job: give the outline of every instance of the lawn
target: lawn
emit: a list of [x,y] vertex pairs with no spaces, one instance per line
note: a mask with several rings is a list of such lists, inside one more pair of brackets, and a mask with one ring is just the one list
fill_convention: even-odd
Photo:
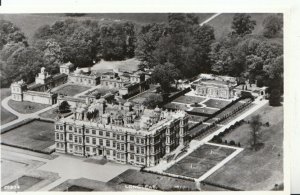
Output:
[[209,170],[215,166],[217,164],[223,160],[236,150],[233,149],[204,144],[197,149],[193,152],[166,170],[165,172],[188,177],[194,178],[198,178],[204,174]]
[[29,149],[32,149],[42,151],[49,151],[48,147],[53,145],[54,143],[54,124],[51,122],[39,120],[32,120],[32,121],[26,124],[20,126],[8,131],[5,133],[1,134],[1,142],[4,143]]
[[187,105],[185,104],[170,103],[168,103],[162,107],[166,108],[164,109],[171,109],[174,110],[172,109],[179,110],[184,110],[188,109]]
[[[57,114],[58,108],[53,108],[51,109],[39,114],[39,116],[43,118],[54,119],[57,117],[58,113]],[[65,113],[61,114],[62,116],[66,116],[70,114],[70,112]]]
[[110,92],[110,93],[114,93],[118,91],[117,89],[110,89],[106,88],[108,89],[104,88],[98,88],[96,89],[85,94],[85,95],[89,95],[93,94],[101,96],[103,96]]
[[212,99],[207,100],[209,101],[204,102],[204,103],[207,107],[216,108],[220,109],[224,107],[230,103],[231,103],[230,101],[220,100]]
[[68,96],[73,96],[87,90],[91,88],[91,87],[84,86],[71,84],[67,84],[69,85],[66,85],[53,91],[54,92],[58,94],[62,94]]
[[190,111],[195,112],[201,114],[206,114],[210,115],[216,112],[217,111],[219,110],[217,109],[213,109],[205,107],[204,108],[196,107],[194,108]]
[[22,192],[26,190],[36,184],[40,182],[41,180],[42,182],[42,179],[30,176],[25,176],[27,175],[23,176],[14,181],[13,181],[10,183],[5,186],[19,186],[18,187],[20,188],[9,190],[5,188],[7,187],[2,187],[2,190],[5,191],[17,191]]
[[148,90],[148,91],[142,93],[137,95],[132,98],[127,99],[129,100],[136,103],[140,104],[144,102],[143,101],[150,95],[155,94],[157,93],[152,92]]
[[197,191],[197,189],[194,182],[176,178],[150,173],[137,171],[138,170],[129,169],[124,172],[108,182],[108,184],[110,183],[115,184],[119,184],[125,183],[133,185],[140,185],[144,186],[145,185],[158,187],[159,190],[168,191],[175,191],[177,186],[190,189],[194,191]]
[[261,131],[260,142],[264,144],[257,152],[249,148],[249,125],[242,125],[226,136],[224,139],[231,139],[241,143],[242,147],[246,147],[244,151],[243,151],[232,160],[209,177],[206,180],[212,182],[219,184],[246,190],[269,190],[273,188],[275,184],[279,184],[283,183],[283,107],[271,107],[267,105],[258,110],[244,120],[249,120],[253,115],[260,114],[262,118],[263,123],[269,122],[271,127],[262,127]]
[[[1,105],[1,124],[5,124],[12,121],[17,119],[18,117],[8,111]],[[10,88],[2,88],[1,90],[0,88],[1,101],[5,98],[11,95],[11,93]]]
[[189,118],[189,122],[190,121],[200,122],[206,119],[207,117],[202,116],[192,115],[188,114]]
[[48,107],[51,106],[46,104],[41,104],[32,102],[24,101],[21,102],[10,99],[8,102],[8,104],[11,108],[20,113],[25,114],[33,113]]
[[199,103],[205,100],[207,98],[192,96],[181,96],[172,101],[175,102],[176,102],[188,104],[192,104],[196,102]]

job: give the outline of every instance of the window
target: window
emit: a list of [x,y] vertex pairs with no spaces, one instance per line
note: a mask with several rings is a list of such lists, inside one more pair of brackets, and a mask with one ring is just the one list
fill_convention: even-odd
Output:
[[96,130],[92,130],[92,134],[95,135],[96,134]]
[[103,146],[103,140],[101,139],[99,139],[99,145]]
[[137,155],[136,160],[138,163],[139,161],[139,157]]
[[96,138],[92,138],[92,144],[96,145]]
[[81,129],[79,128],[78,128],[78,133],[82,134],[81,133]]
[[99,131],[99,135],[102,136],[103,136],[103,131]]
[[141,139],[137,138],[136,141],[136,143],[139,143],[139,140]]
[[141,162],[144,163],[144,159],[145,158],[141,157]]
[[59,148],[60,147],[59,143],[56,143],[56,147]]
[[78,140],[77,136],[74,136],[74,140],[76,144],[78,141]]
[[77,128],[74,128],[74,132],[77,133]]
[[110,147],[110,140],[106,140],[106,146]]
[[120,145],[121,144],[117,143],[117,150],[120,150]]
[[107,150],[107,155],[110,155],[110,150]]
[[59,125],[56,125],[56,129],[59,129]]
[[79,137],[79,144],[83,143],[82,142],[82,137]]
[[125,149],[124,144],[121,144],[121,150],[124,151]]
[[136,149],[136,153],[140,153],[140,147],[137,147]]
[[86,132],[88,135],[89,133],[89,129],[86,129],[85,133]]
[[133,151],[134,151],[134,145],[132,144],[130,144],[130,150]]
[[124,136],[121,136],[121,140],[124,141]]
[[113,151],[113,156],[116,156],[116,151]]
[[96,148],[93,148],[93,152],[96,153]]
[[114,132],[113,135],[114,139],[116,136],[116,134]]
[[121,139],[120,138],[119,134],[118,136],[117,134],[117,140]]
[[113,142],[113,146],[115,149],[116,145],[116,142],[114,140]]
[[130,159],[133,160],[134,159],[134,155],[132,154],[130,154]]
[[69,126],[69,130],[72,131],[72,126]]
[[63,130],[63,126],[60,126],[60,130]]
[[62,134],[60,134],[60,139],[63,140],[64,140],[64,135]]
[[130,141],[134,141],[134,136],[130,136]]
[[141,139],[141,143],[144,144],[145,142],[145,140],[143,139]]
[[110,137],[110,132],[106,132],[106,136],[109,137]]
[[58,141],[59,137],[59,134],[57,132],[56,134],[56,138]]
[[144,154],[144,147],[141,147],[141,153]]
[[89,137],[86,137],[86,143],[89,143]]
[[90,149],[89,147],[88,147],[86,147],[86,151],[88,151],[89,153]]
[[73,138],[72,134],[69,134],[69,140],[72,141],[73,139]]

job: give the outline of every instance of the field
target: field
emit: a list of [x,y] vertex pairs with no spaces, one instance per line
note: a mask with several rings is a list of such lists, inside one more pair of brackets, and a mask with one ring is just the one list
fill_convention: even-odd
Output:
[[[39,114],[39,116],[43,118],[54,119],[57,117],[58,113],[57,114],[58,108],[53,108],[51,109]],[[71,113],[69,112],[65,113],[60,114],[63,116],[69,115]]]
[[165,171],[165,172],[188,177],[194,178],[198,178],[204,174],[210,169],[223,160],[232,153],[234,152],[234,149],[219,147],[220,146],[207,145],[207,144],[201,146],[193,152],[175,164]]
[[19,188],[18,189],[10,190],[6,190],[5,188],[5,185],[2,189],[2,190],[7,191],[17,191],[22,192],[26,190],[39,182],[43,180],[42,179],[30,176],[23,176],[17,179],[18,180],[13,181],[10,183],[6,185],[7,186],[19,186]]
[[27,114],[36,112],[45,108],[49,107],[50,105],[45,104],[41,104],[37,103],[24,101],[22,102],[11,100],[9,100],[8,103],[9,106],[16,111],[23,114]]
[[129,169],[116,177],[107,183],[120,184],[125,183],[133,185],[142,185],[155,186],[159,189],[164,191],[168,191],[175,190],[177,186],[190,189],[194,191],[198,190],[197,189],[194,182],[181,179],[174,178],[166,176],[144,172],[136,171],[138,170]]
[[238,155],[223,167],[206,179],[208,181],[245,190],[269,190],[273,188],[275,184],[280,185],[283,181],[283,107],[271,107],[266,105],[244,120],[250,120],[251,116],[258,114],[261,115],[263,124],[267,122],[270,122],[270,127],[262,126],[260,140],[263,145],[257,152],[249,148],[249,132],[250,130],[248,125],[243,125],[237,128],[231,133],[224,137],[224,139],[231,140],[231,139],[237,142],[241,142],[242,147],[246,148]]
[[176,102],[188,104],[192,104],[196,102],[199,103],[205,100],[207,98],[192,96],[181,96],[172,101],[175,102]]
[[[1,107],[1,124],[5,124],[9,122],[17,119],[18,117],[14,115],[2,107],[2,104]],[[9,96],[10,96],[11,92],[10,94],[10,88],[2,88],[1,90],[0,88],[1,101],[5,98]]]
[[[209,22],[208,24],[214,27],[216,40],[227,35],[231,30],[231,25],[234,14],[232,13],[223,13]],[[250,13],[251,19],[253,19],[256,21],[256,25],[252,33],[252,34],[257,35],[261,35],[262,33],[263,28],[262,24],[265,17],[271,14],[267,13]],[[279,41],[280,43],[280,39],[275,41]],[[281,41],[282,43],[282,38]]]
[[209,99],[209,100],[203,103],[204,104],[208,107],[220,109],[224,107],[230,103],[230,101],[220,100],[213,99]]
[[188,117],[189,115],[189,121],[201,122],[202,121],[206,119],[207,117],[202,116],[192,115],[189,114]]
[[53,145],[54,143],[54,126],[52,122],[37,120],[33,120],[33,121],[15,128],[5,133],[1,134],[1,142],[4,143],[29,149],[32,149],[42,151],[48,151],[48,147]]
[[66,85],[53,91],[54,92],[60,94],[62,94],[68,96],[73,96],[89,89],[90,89],[90,87],[78,85],[68,84],[70,85]]
[[[58,21],[72,18],[79,20],[95,20],[100,23],[117,22],[120,20],[127,20],[135,22],[139,24],[144,24],[148,23],[159,22],[158,23],[167,21],[167,13],[138,13],[140,14],[134,13],[100,13],[98,14],[87,14],[81,17],[68,17],[63,14],[0,14],[0,19],[4,19],[12,22],[22,30],[31,42],[34,34],[38,28],[44,25],[51,25]],[[199,22],[203,21],[212,15],[211,13],[200,13],[202,14],[197,14],[199,18]]]

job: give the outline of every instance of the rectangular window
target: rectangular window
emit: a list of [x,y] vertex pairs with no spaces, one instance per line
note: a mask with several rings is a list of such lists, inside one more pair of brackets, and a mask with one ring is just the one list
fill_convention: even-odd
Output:
[[87,129],[85,130],[86,134],[89,134],[89,129]]
[[103,136],[103,131],[99,131],[99,135],[102,136]]
[[143,145],[145,142],[145,141],[142,137],[141,142]]
[[145,158],[141,157],[141,162],[144,163],[144,159]]
[[78,132],[80,135],[81,133],[81,129],[79,127]]
[[106,146],[110,147],[110,140],[106,140]]
[[118,136],[117,134],[117,140],[121,139],[120,138],[119,134]]
[[56,125],[56,129],[58,130],[59,129],[59,125]]
[[95,135],[96,134],[96,130],[92,130],[92,134]]
[[89,143],[89,137],[86,137],[86,143]]
[[73,139],[73,138],[72,134],[69,134],[69,140],[72,141]]
[[103,146],[103,140],[101,139],[99,139],[99,145],[102,146]]
[[78,141],[78,140],[77,136],[74,136],[74,140],[76,144]]
[[144,147],[141,147],[141,153],[144,154]]
[[132,144],[130,144],[130,150],[133,151],[134,151],[134,145]]
[[93,148],[93,152],[96,153],[96,148]]
[[58,141],[59,137],[59,133],[56,133],[56,138]]
[[77,128],[74,128],[74,132],[77,133]]
[[117,143],[117,150],[120,150],[120,145],[121,144]]
[[60,134],[60,139],[63,140],[64,140],[64,135],[62,134]]
[[59,143],[56,143],[56,148],[59,148],[60,147]]
[[121,136],[121,140],[124,141],[124,136]]
[[89,153],[90,149],[89,147],[88,147],[86,147],[86,151],[88,151]]
[[63,130],[63,126],[60,126],[60,130]]
[[136,143],[139,143],[139,140],[141,139],[137,138],[136,141]]
[[113,151],[113,156],[116,156],[116,151]]
[[92,138],[92,144],[96,145],[96,138]]
[[110,150],[107,150],[107,155],[110,155]]
[[113,146],[115,149],[116,145],[116,142],[114,140],[113,142]]
[[121,150],[124,151],[125,149],[124,144],[121,144]]
[[137,155],[136,160],[138,163],[139,161],[139,157]]
[[134,155],[132,154],[130,154],[130,159],[133,160],[134,159]]
[[110,132],[106,132],[106,136],[109,137],[110,137]]
[[72,131],[72,126],[69,126],[69,130]]
[[79,137],[79,144],[83,143],[82,142],[82,137]]
[[134,136],[130,136],[130,141],[134,141]]
[[140,147],[136,147],[136,152],[137,154],[140,153]]
[[113,138],[117,137],[116,136],[115,132],[114,134],[113,132]]

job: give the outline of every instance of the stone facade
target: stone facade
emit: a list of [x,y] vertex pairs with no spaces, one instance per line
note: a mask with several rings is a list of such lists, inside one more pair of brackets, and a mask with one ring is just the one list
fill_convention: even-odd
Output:
[[55,123],[55,137],[56,151],[79,156],[102,156],[117,162],[133,164],[139,166],[153,166],[159,163],[160,159],[165,155],[176,149],[180,145],[186,144],[188,140],[188,117],[183,111],[173,112],[162,111],[158,108],[151,110],[146,109],[141,106],[133,106],[129,101],[122,105],[117,105],[107,104],[104,99],[100,99],[90,105],[84,104],[78,105],[72,108],[73,114],[66,118],[58,119]]
[[233,89],[235,88],[237,84],[236,80],[232,77],[220,76],[216,76],[205,74],[204,75],[200,75],[200,78],[191,85],[195,87],[195,93],[196,95],[203,96],[211,98],[218,98],[227,99],[234,98],[235,94]]

